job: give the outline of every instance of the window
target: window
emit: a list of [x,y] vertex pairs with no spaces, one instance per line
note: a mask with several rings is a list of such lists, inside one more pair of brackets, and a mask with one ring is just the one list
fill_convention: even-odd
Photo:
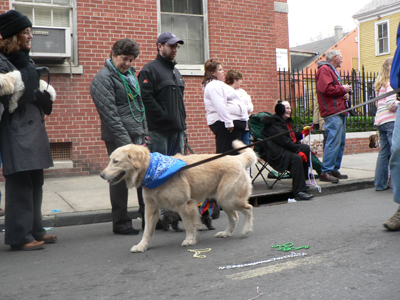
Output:
[[390,53],[389,40],[389,22],[390,21],[386,20],[382,22],[375,23],[375,49],[376,55],[381,55],[388,54]]
[[200,71],[208,57],[208,48],[207,19],[206,14],[207,0],[159,0],[160,21],[159,28],[159,34],[168,31],[173,32],[176,36],[185,42],[178,51],[176,59],[178,63],[177,67],[182,71],[184,75],[203,75],[203,71]]
[[31,21],[33,25],[33,35],[31,56],[38,65],[43,64],[50,67],[52,66],[57,69],[57,73],[81,73],[78,66],[77,53],[73,49],[77,49],[76,24],[76,10],[73,9],[76,7],[76,0],[12,0],[13,9],[17,10],[28,17]]

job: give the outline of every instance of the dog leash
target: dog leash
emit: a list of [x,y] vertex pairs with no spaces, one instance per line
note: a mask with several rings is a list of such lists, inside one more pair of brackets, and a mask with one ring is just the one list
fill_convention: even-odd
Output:
[[[181,170],[186,170],[200,165],[220,158],[224,156],[232,154],[250,147],[253,147],[260,144],[276,138],[287,134],[294,131],[294,129],[289,130],[270,137],[264,139],[248,145],[235,149],[222,153],[201,161],[182,167]],[[400,92],[400,88],[391,91],[373,98],[369,100],[331,115],[323,118],[326,119],[336,116],[340,115],[349,111],[366,105],[377,101],[386,97]],[[310,126],[313,124],[305,125],[306,126]]]
[[[313,174],[312,153],[310,148],[309,159],[308,171],[309,177],[309,182],[305,183],[308,185],[311,185],[317,188],[318,192],[321,193],[321,187],[316,183],[314,174]],[[311,149],[311,134],[309,134],[308,137],[308,145]],[[303,136],[302,142],[304,143],[306,138],[303,133],[302,138]],[[314,123],[309,130],[312,131],[313,129]]]

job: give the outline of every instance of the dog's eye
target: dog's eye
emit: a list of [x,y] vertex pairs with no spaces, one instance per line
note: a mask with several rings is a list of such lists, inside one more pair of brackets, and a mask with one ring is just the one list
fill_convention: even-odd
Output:
[[118,164],[119,162],[119,160],[114,159],[113,162],[114,164]]

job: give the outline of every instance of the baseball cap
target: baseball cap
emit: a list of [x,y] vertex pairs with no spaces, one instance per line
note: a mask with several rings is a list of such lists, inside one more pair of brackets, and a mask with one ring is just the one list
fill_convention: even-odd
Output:
[[162,44],[167,43],[170,45],[172,45],[176,43],[183,44],[184,44],[183,40],[182,40],[178,38],[171,32],[165,32],[161,34],[160,34],[157,40],[156,46],[157,45],[160,43]]

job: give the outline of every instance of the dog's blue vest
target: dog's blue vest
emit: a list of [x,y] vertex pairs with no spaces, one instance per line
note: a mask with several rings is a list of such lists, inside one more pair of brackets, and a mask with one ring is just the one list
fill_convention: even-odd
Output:
[[150,153],[151,157],[150,158],[150,164],[148,168],[144,178],[142,182],[142,186],[151,189],[156,188],[160,186],[176,174],[180,169],[186,165],[186,162],[179,159],[174,158],[156,152]]

